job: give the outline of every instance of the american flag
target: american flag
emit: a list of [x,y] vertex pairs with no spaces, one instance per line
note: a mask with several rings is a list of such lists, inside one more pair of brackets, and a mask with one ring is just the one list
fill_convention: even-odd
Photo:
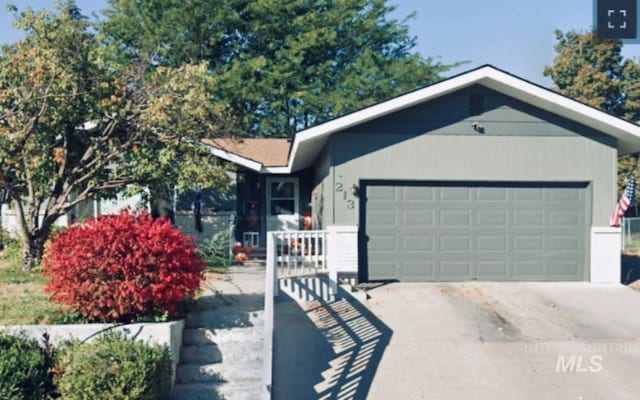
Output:
[[610,219],[610,226],[615,227],[620,226],[621,220],[627,210],[634,200],[636,183],[635,176],[631,176],[628,184],[622,196],[617,204],[615,209]]

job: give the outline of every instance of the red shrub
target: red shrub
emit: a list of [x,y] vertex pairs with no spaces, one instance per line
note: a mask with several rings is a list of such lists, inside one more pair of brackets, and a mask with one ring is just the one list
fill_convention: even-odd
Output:
[[91,320],[128,322],[139,316],[168,312],[171,316],[177,313],[176,304],[194,295],[201,279],[204,263],[196,253],[191,239],[186,237],[166,219],[153,219],[145,213],[135,215],[123,210],[119,215],[102,217],[70,228],[57,235],[47,249],[43,261],[43,273],[52,278],[45,290],[52,294],[53,301],[66,305]]

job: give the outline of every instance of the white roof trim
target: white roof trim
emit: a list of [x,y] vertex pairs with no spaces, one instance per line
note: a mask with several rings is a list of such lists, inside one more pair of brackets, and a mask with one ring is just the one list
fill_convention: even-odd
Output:
[[260,172],[262,171],[263,165],[260,163],[238,155],[234,153],[228,152],[219,148],[213,147],[208,145],[212,154],[220,158],[234,163],[255,171]]
[[475,84],[481,84],[527,103],[556,114],[592,127],[619,139],[619,151],[623,153],[627,150],[630,141],[637,142],[637,146],[640,151],[640,126],[608,114],[499,70],[491,66],[484,66],[477,69],[437,83],[429,86],[335,119],[297,133],[288,160],[287,172],[293,171],[296,166],[296,157],[299,148],[307,142],[366,122],[380,117],[447,94]]
[[280,167],[263,167],[262,172],[261,170],[262,173],[271,174],[287,174],[291,172],[291,169],[287,166],[284,166]]

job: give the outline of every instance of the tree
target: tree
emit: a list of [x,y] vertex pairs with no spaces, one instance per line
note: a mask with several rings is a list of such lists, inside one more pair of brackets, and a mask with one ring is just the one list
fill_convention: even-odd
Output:
[[96,35],[73,1],[69,0],[60,4],[56,13],[29,9],[19,14],[13,6],[16,26],[26,31],[26,37],[14,44],[4,46],[0,55],[0,170],[3,176],[12,176],[13,182],[9,196],[18,216],[24,245],[24,268],[31,268],[40,260],[45,241],[55,221],[79,203],[95,197],[107,197],[132,185],[150,185],[156,182],[174,182],[180,187],[189,187],[195,182],[206,184],[225,181],[223,169],[200,143],[201,138],[219,133],[223,117],[221,111],[212,100],[214,81],[205,64],[184,64],[168,67],[141,62],[121,64],[116,45],[104,45],[100,35]]
[[[556,30],[557,42],[555,46],[556,56],[552,65],[545,68],[544,75],[551,77],[554,83],[554,89],[565,95],[617,116],[636,122],[640,119],[640,65],[632,60],[623,58],[621,53],[622,43],[618,40],[600,40],[594,32],[581,33],[573,31],[565,33]],[[637,154],[620,157],[618,163],[618,190],[620,195],[625,189],[630,174],[638,174]]]
[[185,62],[207,61],[214,75],[220,78],[215,95],[233,114],[239,131],[249,136],[290,136],[296,131],[431,83],[450,67],[413,53],[415,38],[409,37],[406,24],[387,17],[393,9],[383,0],[319,1],[241,0],[191,0],[180,2],[169,0],[110,0],[110,9],[103,11],[107,19],[100,28],[111,40],[123,44],[130,58],[150,58],[163,65],[173,66]]

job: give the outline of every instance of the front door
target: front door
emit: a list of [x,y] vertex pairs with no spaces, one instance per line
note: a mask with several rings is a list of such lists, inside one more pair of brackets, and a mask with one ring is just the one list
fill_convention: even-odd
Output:
[[291,177],[278,178],[270,176],[267,180],[267,231],[298,230],[299,226],[298,201],[299,203],[298,190],[298,179]]

